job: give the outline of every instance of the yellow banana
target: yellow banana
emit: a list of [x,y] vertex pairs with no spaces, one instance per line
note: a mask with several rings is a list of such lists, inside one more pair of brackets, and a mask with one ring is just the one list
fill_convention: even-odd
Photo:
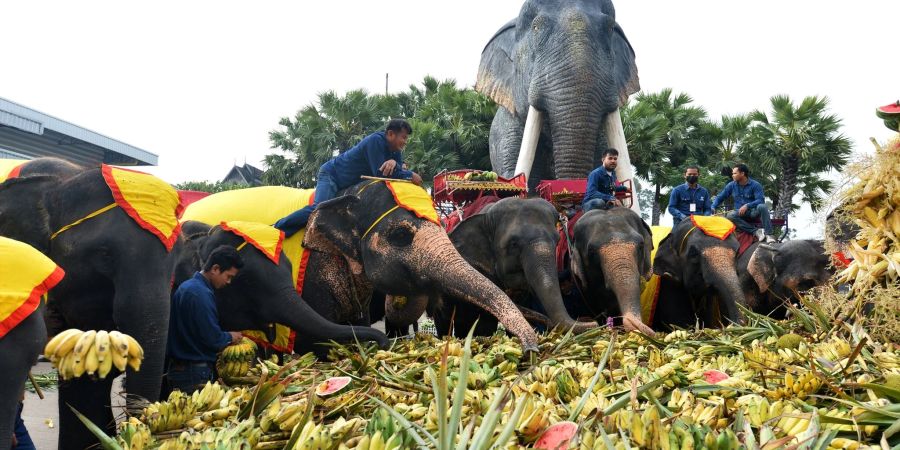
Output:
[[128,349],[129,363],[131,359],[143,360],[144,352],[141,346],[134,338],[129,335],[125,334],[124,336],[128,342]]
[[91,343],[88,351],[84,358],[84,370],[87,374],[92,375],[96,373],[99,365],[97,350],[97,346]]
[[128,356],[129,346],[128,339],[121,332],[114,330],[109,333],[109,335],[111,348],[113,353],[118,353],[123,356]]
[[73,349],[74,357],[76,362],[81,362],[88,351],[93,344],[96,335],[96,331],[92,330],[88,330],[82,334],[78,341]]
[[108,357],[110,350],[110,343],[109,334],[106,330],[102,330],[97,332],[95,339],[95,344],[98,362],[102,362]]
[[45,356],[49,359],[60,358],[73,349],[79,336],[83,333],[81,330],[73,328],[65,330],[54,336],[46,345],[44,351]]

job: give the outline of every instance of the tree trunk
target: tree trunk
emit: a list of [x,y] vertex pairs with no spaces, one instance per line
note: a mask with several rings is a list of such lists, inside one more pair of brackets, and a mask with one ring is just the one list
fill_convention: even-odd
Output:
[[655,183],[655,191],[653,201],[651,216],[651,225],[658,227],[661,213],[660,203],[661,193],[661,186],[659,183]]
[[790,212],[793,198],[798,193],[797,176],[799,168],[799,159],[793,155],[789,155],[782,159],[782,172],[779,183],[778,190],[778,202],[775,206],[775,218],[782,219],[788,216]]

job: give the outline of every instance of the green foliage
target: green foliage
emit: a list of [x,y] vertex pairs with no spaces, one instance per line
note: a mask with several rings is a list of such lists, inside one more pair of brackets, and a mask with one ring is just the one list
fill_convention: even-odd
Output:
[[351,91],[342,97],[330,91],[319,95],[317,102],[302,109],[292,118],[282,118],[279,123],[281,128],[269,133],[272,146],[281,152],[265,156],[266,171],[263,176],[264,183],[301,187],[313,187],[319,167],[335,155],[350,149],[368,134],[382,129],[391,117],[407,117],[414,130],[404,152],[404,161],[427,181],[442,169],[468,168],[489,169],[488,137],[496,106],[491,100],[469,88],[459,88],[453,80],[439,81],[432,77],[425,77],[421,86],[412,85],[406,92],[389,95],[371,95],[362,90]]
[[231,190],[246,188],[247,186],[234,183],[224,183],[221,181],[212,182],[206,181],[189,181],[181,183],[175,184],[174,187],[179,190],[188,190],[214,193]]

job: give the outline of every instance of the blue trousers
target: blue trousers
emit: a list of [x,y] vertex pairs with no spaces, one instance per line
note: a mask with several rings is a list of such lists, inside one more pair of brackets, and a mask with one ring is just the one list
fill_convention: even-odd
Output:
[[318,204],[334,198],[339,190],[336,182],[328,171],[322,167],[318,172],[313,204],[304,207],[277,221],[273,226],[285,233],[285,237],[289,237],[306,227],[310,216]]
[[14,433],[18,444],[14,447],[17,450],[35,450],[36,448],[26,428],[23,420],[21,416],[24,404],[20,402],[17,407],[17,412],[16,416]]
[[753,208],[749,208],[744,216],[739,216],[737,208],[728,212],[726,217],[734,223],[738,229],[747,233],[751,234],[755,233],[757,228],[746,220],[746,218],[754,219],[759,218],[761,221],[766,235],[773,235],[773,230],[769,211],[766,204],[762,203]]
[[211,364],[198,362],[190,363],[186,363],[182,366],[176,366],[174,362],[170,364],[167,374],[168,383],[171,389],[177,389],[188,394],[203,387],[207,381],[213,381],[213,373]]
[[591,200],[583,204],[582,210],[585,212],[596,209],[600,209],[604,210],[612,208],[606,200],[596,198]]

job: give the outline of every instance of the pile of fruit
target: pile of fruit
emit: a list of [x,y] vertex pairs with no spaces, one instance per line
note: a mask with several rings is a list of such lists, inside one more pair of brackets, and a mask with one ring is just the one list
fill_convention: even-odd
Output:
[[472,181],[493,182],[499,180],[499,175],[492,171],[487,171],[473,170],[475,171],[467,172],[462,178],[457,175],[448,175],[447,180],[450,181]]
[[92,330],[84,331],[77,329],[68,329],[53,337],[45,346],[44,354],[58,370],[59,377],[63,379],[69,379],[88,375],[94,377],[105,378],[114,367],[120,371],[125,371],[127,365],[135,371],[139,370],[143,355],[143,350],[136,340],[130,336],[116,331],[98,331]]
[[241,377],[247,374],[256,358],[257,352],[257,347],[255,343],[244,336],[238,344],[227,346],[218,357],[216,364],[216,368],[219,375],[227,380]]
[[839,274],[839,282],[852,284],[852,289],[855,294],[864,294],[872,289],[895,283],[900,279],[900,135],[884,146],[876,145],[876,153],[871,162],[860,169],[859,176],[860,181],[849,189],[846,195],[852,220],[861,228],[855,240],[850,242],[849,253],[854,259],[850,265]]
[[539,353],[523,355],[516,341],[504,335],[462,340],[420,334],[383,351],[364,346],[332,346],[328,362],[319,362],[309,353],[280,365],[270,360],[261,361],[250,371],[252,384],[228,387],[213,383],[190,395],[175,393],[166,401],[148,405],[143,411],[120,424],[117,438],[104,437],[106,448],[210,449],[215,448],[264,449],[472,449],[565,448],[569,449],[684,448],[877,448],[900,445],[900,350],[895,343],[877,343],[862,329],[823,315],[821,310],[797,310],[789,322],[775,322],[747,311],[748,325],[720,330],[678,331],[653,337],[635,333],[621,334],[605,328],[578,335],[555,332],[542,336]]

